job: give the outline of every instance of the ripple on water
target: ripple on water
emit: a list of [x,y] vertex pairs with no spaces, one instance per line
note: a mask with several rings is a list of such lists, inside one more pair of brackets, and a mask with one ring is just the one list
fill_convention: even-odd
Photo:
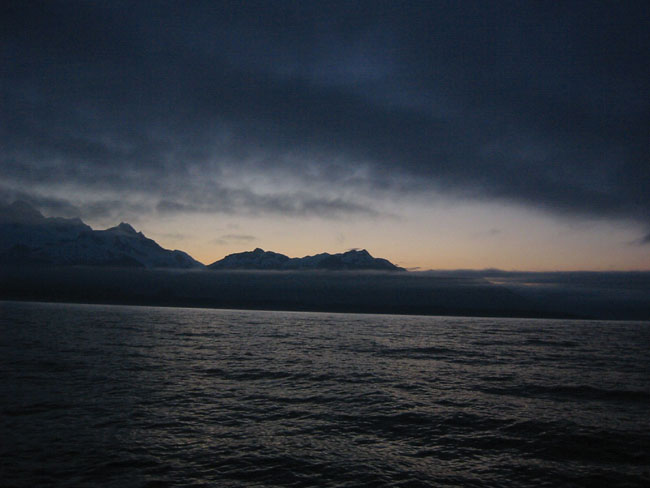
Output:
[[0,466],[5,486],[405,486],[650,486],[650,347],[650,328],[640,323],[576,322],[537,320],[384,316],[143,308],[131,307],[0,303],[0,371],[4,377],[0,385]]

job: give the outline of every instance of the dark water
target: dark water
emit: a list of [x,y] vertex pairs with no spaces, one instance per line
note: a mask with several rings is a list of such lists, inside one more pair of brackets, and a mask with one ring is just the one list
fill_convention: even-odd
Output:
[[404,486],[650,486],[650,323],[350,315],[71,305],[0,303],[0,470],[2,486]]

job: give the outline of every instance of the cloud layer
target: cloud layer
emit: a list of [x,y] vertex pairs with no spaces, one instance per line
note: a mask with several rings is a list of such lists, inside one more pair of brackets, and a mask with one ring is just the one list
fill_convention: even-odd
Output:
[[203,2],[111,3],[15,1],[2,14],[2,148],[0,153],[3,178],[0,196],[7,199],[23,196],[56,207],[83,207],[86,216],[110,211],[267,214],[328,217],[380,215],[378,202],[395,196],[425,199],[431,194],[522,204],[561,215],[622,219],[638,222],[641,236],[650,229],[650,133],[648,10],[640,3],[564,2],[560,5],[534,2],[439,2],[387,3]]

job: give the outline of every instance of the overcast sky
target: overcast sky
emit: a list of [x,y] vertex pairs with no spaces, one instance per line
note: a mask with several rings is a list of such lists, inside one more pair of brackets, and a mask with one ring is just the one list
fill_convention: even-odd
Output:
[[96,229],[128,221],[167,248],[181,248],[207,264],[229,253],[260,247],[295,256],[360,247],[406,267],[434,268],[575,269],[650,269],[650,10],[645,2],[450,1],[446,2],[235,2],[17,1],[2,2],[0,200],[28,199],[48,215],[80,216]]

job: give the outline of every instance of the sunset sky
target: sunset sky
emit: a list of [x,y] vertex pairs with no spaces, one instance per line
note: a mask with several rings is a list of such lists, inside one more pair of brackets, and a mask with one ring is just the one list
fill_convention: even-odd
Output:
[[234,2],[11,1],[3,3],[1,14],[0,201],[27,200],[49,216],[78,216],[96,229],[126,221],[165,247],[184,250],[207,265],[229,253],[260,247],[293,256],[364,248],[399,265],[415,269],[498,268],[509,270],[650,270],[650,10],[645,2],[469,2]]

